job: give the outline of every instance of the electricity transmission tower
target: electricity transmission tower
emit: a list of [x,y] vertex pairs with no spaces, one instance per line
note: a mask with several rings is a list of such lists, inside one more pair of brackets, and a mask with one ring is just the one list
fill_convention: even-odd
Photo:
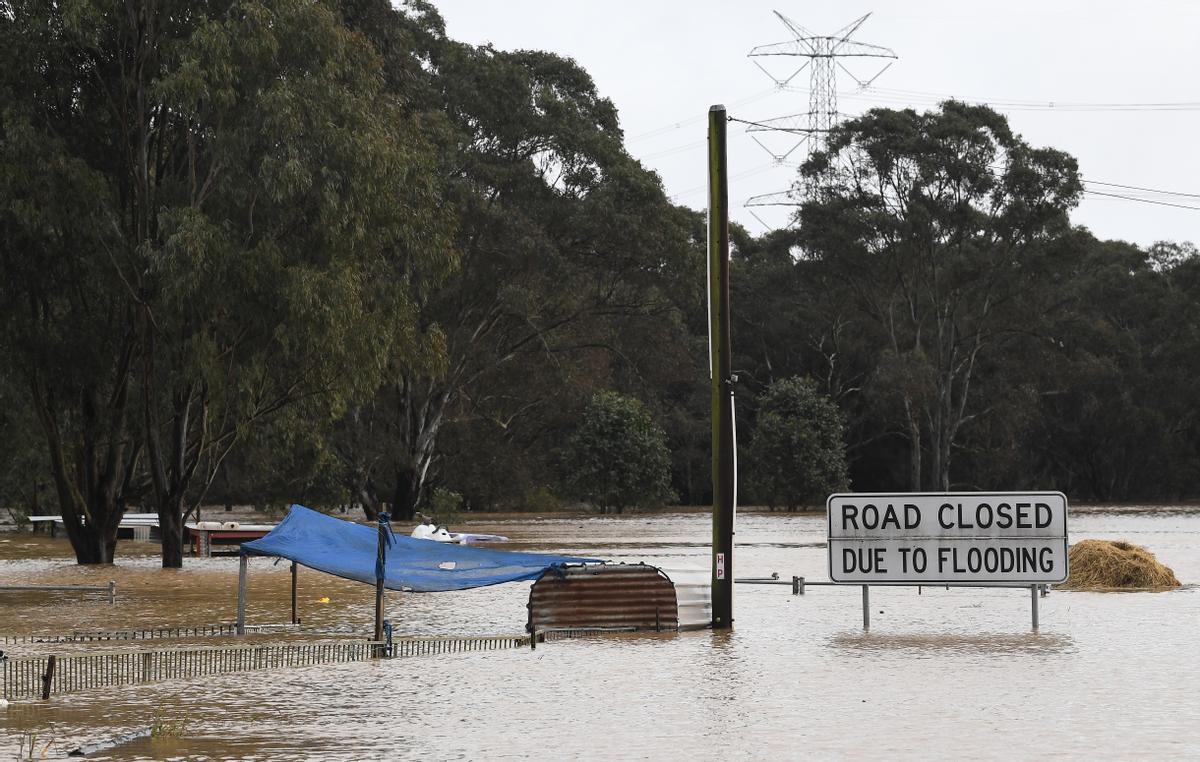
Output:
[[[747,56],[782,89],[789,89],[793,80],[805,70],[809,70],[809,102],[807,111],[760,121],[748,125],[746,132],[781,165],[800,147],[807,144],[809,153],[824,148],[828,133],[838,123],[837,81],[839,69],[855,81],[860,88],[869,87],[898,57],[890,48],[854,41],[852,37],[872,14],[867,14],[830,35],[817,35],[776,11],[776,15],[793,36],[787,41],[754,47]],[[793,189],[754,196],[747,200],[745,207],[768,206],[799,206],[801,196]],[[756,58],[778,56],[807,59],[786,78],[781,78],[767,69]],[[870,78],[862,80],[841,62],[843,58],[891,59]],[[795,137],[781,152],[768,146],[755,133],[782,133]]]

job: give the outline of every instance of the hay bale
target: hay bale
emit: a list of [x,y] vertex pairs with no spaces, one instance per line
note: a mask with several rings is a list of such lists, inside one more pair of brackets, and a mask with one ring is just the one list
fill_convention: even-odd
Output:
[[1123,541],[1114,541],[1087,539],[1074,544],[1069,550],[1069,579],[1056,589],[1160,589],[1178,587],[1180,583],[1171,569],[1162,564],[1145,548]]

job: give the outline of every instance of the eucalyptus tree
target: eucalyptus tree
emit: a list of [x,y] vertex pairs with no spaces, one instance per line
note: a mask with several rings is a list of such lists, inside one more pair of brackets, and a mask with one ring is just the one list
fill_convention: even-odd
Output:
[[1107,501],[1184,499],[1194,494],[1200,478],[1200,421],[1195,381],[1200,341],[1200,263],[1190,256],[1186,247],[1159,244],[1147,250],[1121,241],[1099,241],[1082,229],[1074,234],[1072,243],[1081,253],[1080,265],[1060,287],[1071,296],[1070,305],[1055,322],[1052,341],[1043,343],[1039,375],[1040,401],[1026,448],[1036,455],[1037,476],[1084,499]]
[[439,456],[439,440],[447,424],[483,423],[514,447],[513,431],[535,418],[552,419],[563,397],[532,393],[555,377],[559,391],[571,386],[578,363],[612,363],[635,321],[640,325],[669,324],[675,311],[671,281],[694,269],[684,263],[692,252],[692,217],[669,204],[658,180],[624,153],[615,107],[598,93],[590,77],[574,61],[537,51],[504,52],[447,40],[438,16],[426,3],[410,3],[388,15],[375,4],[359,2],[362,30],[383,48],[386,40],[417,40],[423,66],[416,72],[398,67],[396,80],[419,79],[408,107],[417,113],[430,140],[436,144],[447,207],[456,219],[457,270],[443,282],[417,293],[418,333],[442,344],[445,352],[424,362],[395,363],[371,403],[352,407],[336,438],[350,488],[370,514],[388,501],[396,517],[410,517],[421,500]]
[[[802,248],[844,285],[843,295],[857,313],[874,324],[882,338],[875,388],[880,397],[892,397],[909,449],[909,487],[949,489],[951,458],[964,428],[988,409],[975,390],[980,364],[1007,338],[1026,334],[1055,302],[1051,241],[1068,229],[1067,214],[1082,192],[1075,160],[1060,151],[1032,147],[1011,131],[1004,117],[988,108],[947,101],[935,112],[876,109],[841,124],[830,134],[827,149],[814,155],[802,168],[803,183],[815,191],[799,212]],[[927,446],[930,457],[927,481],[921,453]]]
[[411,296],[412,274],[444,271],[451,250],[434,184],[431,151],[394,93],[383,90],[383,60],[367,41],[344,25],[336,3],[299,0],[233,0],[203,5],[85,0],[68,4],[14,3],[2,23],[6,112],[4,181],[38,213],[5,209],[6,323],[23,350],[19,357],[45,432],[68,532],[81,562],[111,562],[119,517],[132,499],[153,503],[163,530],[163,565],[180,566],[182,518],[198,505],[224,459],[252,426],[290,406],[305,405],[310,416],[328,415],[356,390],[374,388],[388,360],[423,349]]

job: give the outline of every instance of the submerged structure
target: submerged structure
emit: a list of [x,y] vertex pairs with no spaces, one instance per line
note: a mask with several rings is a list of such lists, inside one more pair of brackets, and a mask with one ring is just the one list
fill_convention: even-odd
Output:
[[294,504],[285,519],[263,538],[242,544],[238,594],[238,633],[245,632],[247,558],[252,555],[292,560],[293,622],[296,622],[296,565],[300,565],[343,578],[376,586],[378,608],[382,606],[382,590],[423,593],[462,590],[510,582],[536,580],[531,590],[527,628],[531,633],[558,629],[639,630],[661,631],[707,627],[712,617],[707,570],[668,572],[645,564],[611,564],[595,558],[498,550],[420,539],[392,533],[385,524],[377,528],[343,520]]
[[707,628],[711,621],[711,600],[707,570],[681,570],[669,572],[647,564],[605,564],[601,565],[576,565],[548,569],[537,579],[530,591],[527,631],[533,633],[559,630],[662,631]]
[[408,592],[435,592],[467,589],[514,581],[535,579],[550,567],[566,564],[599,564],[600,559],[573,556],[506,551],[436,542],[388,532],[381,575],[378,566],[379,542],[376,528],[332,517],[299,505],[293,505],[286,518],[265,537],[241,545],[243,554],[285,558],[307,567],[340,577],[374,585],[380,576],[386,589]]

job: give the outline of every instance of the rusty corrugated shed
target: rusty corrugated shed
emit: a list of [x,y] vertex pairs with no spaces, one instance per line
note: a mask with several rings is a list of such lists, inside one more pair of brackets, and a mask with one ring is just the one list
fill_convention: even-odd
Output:
[[550,629],[619,628],[634,628],[640,630],[676,630],[679,626],[678,603],[674,584],[661,570],[649,565],[606,564],[598,566],[572,566],[548,570],[531,586],[528,629],[532,632]]

